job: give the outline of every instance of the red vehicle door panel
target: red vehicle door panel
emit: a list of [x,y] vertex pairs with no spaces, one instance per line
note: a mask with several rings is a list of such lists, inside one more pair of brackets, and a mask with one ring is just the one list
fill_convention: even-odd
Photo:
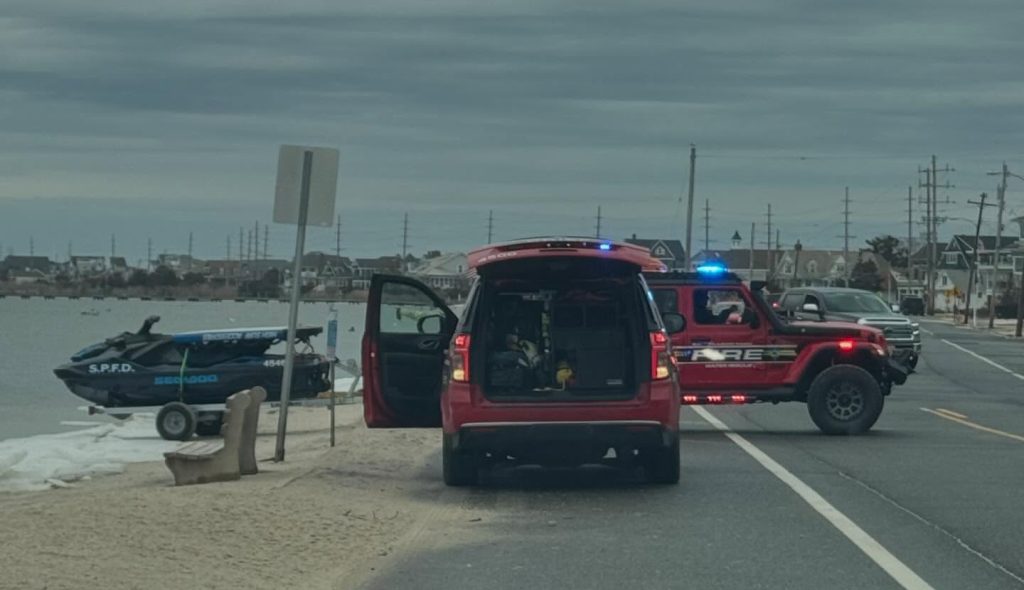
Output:
[[370,428],[441,426],[440,399],[445,358],[457,318],[435,293],[418,281],[402,276],[374,275],[371,280],[362,347],[362,357],[364,389],[364,420]]
[[680,308],[687,320],[686,329],[672,339],[680,371],[680,381],[685,391],[710,390],[726,392],[764,387],[766,379],[765,349],[768,327],[740,287],[728,285],[701,285],[680,290]]

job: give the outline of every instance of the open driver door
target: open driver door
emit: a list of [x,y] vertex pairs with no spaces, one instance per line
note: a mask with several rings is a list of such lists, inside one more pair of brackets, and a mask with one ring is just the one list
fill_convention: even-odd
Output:
[[401,276],[376,274],[371,279],[362,347],[365,422],[369,428],[432,427],[441,425],[440,398],[444,365],[450,341],[457,323],[457,317],[431,289],[416,280]]

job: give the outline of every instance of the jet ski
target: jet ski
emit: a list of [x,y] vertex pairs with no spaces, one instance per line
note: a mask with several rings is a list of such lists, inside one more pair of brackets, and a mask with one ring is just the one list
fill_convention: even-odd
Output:
[[[282,327],[213,330],[165,334],[152,333],[151,329],[159,320],[159,316],[150,316],[136,333],[126,332],[85,348],[71,357],[71,362],[56,368],[54,372],[74,394],[92,403],[109,408],[126,407],[159,406],[172,402],[188,404],[223,404],[231,394],[256,386],[266,389],[269,401],[279,401],[285,356],[266,353],[270,347],[287,340],[287,329]],[[306,344],[306,350],[295,355],[291,399],[307,399],[329,390],[329,362],[324,356],[313,353],[310,339],[323,331],[318,327],[299,327],[296,332],[296,346]]]

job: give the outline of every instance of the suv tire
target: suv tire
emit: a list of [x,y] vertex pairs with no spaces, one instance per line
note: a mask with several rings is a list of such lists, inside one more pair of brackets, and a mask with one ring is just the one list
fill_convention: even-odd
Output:
[[677,484],[680,479],[680,446],[678,433],[674,433],[672,443],[667,447],[661,447],[651,450],[646,467],[646,474],[650,482],[661,484]]
[[442,457],[443,478],[446,485],[454,487],[468,486],[476,484],[478,480],[478,464],[474,455],[456,450],[451,435],[443,434]]
[[835,365],[821,372],[813,381],[808,392],[807,404],[810,417],[822,432],[831,435],[845,435],[860,434],[868,431],[875,423],[883,410],[884,400],[878,381],[867,370],[854,365]]

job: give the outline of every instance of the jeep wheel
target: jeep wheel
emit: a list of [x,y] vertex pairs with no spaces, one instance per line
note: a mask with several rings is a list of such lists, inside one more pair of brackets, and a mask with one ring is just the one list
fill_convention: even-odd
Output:
[[812,383],[808,395],[807,404],[810,417],[822,432],[832,435],[845,435],[858,434],[868,431],[874,424],[882,412],[884,401],[878,382],[868,371],[853,365],[836,365],[820,373]]
[[678,484],[680,477],[680,447],[678,434],[676,434],[671,445],[667,447],[660,447],[649,451],[649,457],[646,466],[646,473],[649,480],[654,483],[665,484]]
[[467,486],[476,484],[478,479],[478,465],[475,456],[455,449],[450,435],[443,434],[442,456],[443,478],[446,485],[456,487]]

